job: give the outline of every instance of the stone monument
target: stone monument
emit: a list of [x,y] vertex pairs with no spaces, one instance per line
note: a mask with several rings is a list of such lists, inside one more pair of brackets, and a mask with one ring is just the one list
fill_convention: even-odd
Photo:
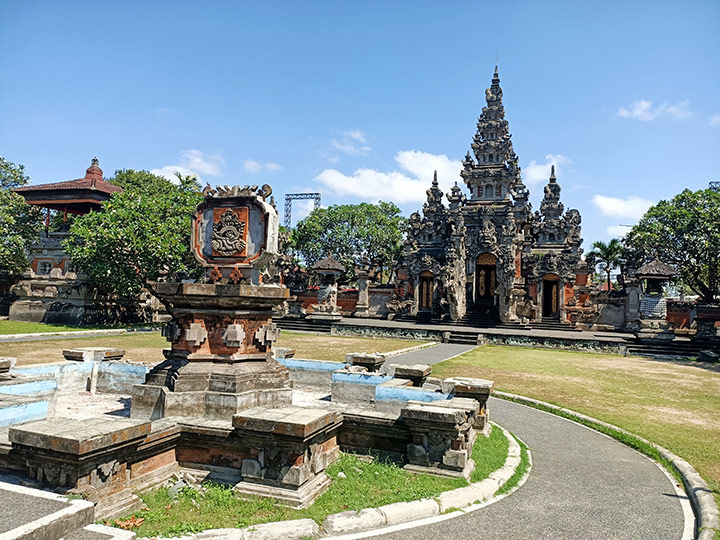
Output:
[[320,283],[318,291],[318,304],[312,306],[314,311],[306,317],[312,320],[318,320],[335,322],[340,320],[342,317],[337,304],[337,299],[338,287],[337,283],[338,277],[345,272],[345,267],[339,262],[333,258],[332,254],[313,265],[312,270],[320,277]]
[[155,419],[167,416],[205,416],[211,418],[229,418],[239,411],[258,406],[285,406],[291,404],[292,385],[286,368],[273,359],[272,345],[280,332],[272,321],[272,309],[288,299],[288,290],[280,284],[260,284],[260,272],[277,254],[279,218],[275,208],[266,200],[272,191],[266,184],[259,191],[257,187],[204,189],[205,199],[197,208],[192,217],[191,251],[206,271],[203,279],[196,283],[164,282],[153,285],[157,295],[170,307],[171,321],[162,331],[172,346],[164,351],[166,360],[150,371],[144,384],[135,386],[132,399],[131,417]]

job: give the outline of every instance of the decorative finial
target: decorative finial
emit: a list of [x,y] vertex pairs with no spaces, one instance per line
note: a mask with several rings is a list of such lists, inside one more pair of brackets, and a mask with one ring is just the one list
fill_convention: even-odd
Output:
[[91,167],[99,167],[99,161],[97,157],[93,157],[91,161]]
[[551,183],[555,183],[556,182],[555,169],[555,164],[551,165],[551,172],[550,177],[549,179]]
[[437,170],[435,170],[432,184],[435,187],[439,186],[438,185],[437,174]]

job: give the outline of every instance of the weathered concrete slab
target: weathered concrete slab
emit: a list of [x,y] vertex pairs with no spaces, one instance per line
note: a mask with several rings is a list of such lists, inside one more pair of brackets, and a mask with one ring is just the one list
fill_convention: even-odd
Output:
[[144,437],[151,432],[151,422],[107,416],[91,422],[87,420],[63,418],[55,418],[33,422],[19,426],[10,428],[9,439],[13,443],[71,454],[81,455],[106,448],[121,443]]
[[323,429],[338,423],[340,416],[338,412],[319,409],[311,409],[287,407],[276,409],[259,407],[243,411],[233,416],[233,426],[238,429],[306,438]]
[[68,349],[63,350],[63,355],[67,360],[87,362],[93,361],[120,360],[125,354],[125,350],[116,348],[96,347],[86,347],[82,348]]

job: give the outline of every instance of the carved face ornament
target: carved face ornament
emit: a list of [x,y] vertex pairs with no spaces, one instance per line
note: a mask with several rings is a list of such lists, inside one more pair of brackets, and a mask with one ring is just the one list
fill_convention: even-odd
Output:
[[244,250],[246,245],[243,239],[246,223],[240,220],[235,213],[228,209],[221,215],[220,219],[213,228],[212,239],[212,248],[223,256],[230,256],[236,253]]

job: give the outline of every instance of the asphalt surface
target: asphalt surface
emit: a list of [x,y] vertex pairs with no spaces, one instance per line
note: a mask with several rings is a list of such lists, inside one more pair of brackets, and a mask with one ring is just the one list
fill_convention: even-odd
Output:
[[505,427],[527,443],[532,453],[533,467],[527,482],[513,494],[491,505],[468,514],[429,525],[381,535],[382,538],[396,540],[485,539],[626,539],[679,540],[683,536],[684,516],[680,501],[669,478],[651,461],[617,441],[562,418],[521,405],[492,398],[489,404],[492,419]]
[[431,365],[471,350],[477,347],[476,345],[441,343],[440,344],[391,357],[385,361],[389,364],[402,364],[406,365],[419,364],[427,364]]

